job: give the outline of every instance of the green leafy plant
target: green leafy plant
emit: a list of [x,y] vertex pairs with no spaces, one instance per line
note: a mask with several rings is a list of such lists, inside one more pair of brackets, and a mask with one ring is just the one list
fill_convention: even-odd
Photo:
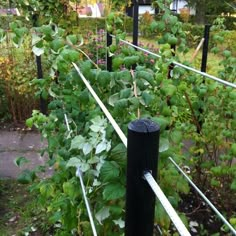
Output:
[[[160,125],[161,131],[158,177],[161,187],[170,201],[177,209],[182,196],[190,191],[188,184],[171,163],[167,157],[173,157],[179,164],[188,166],[192,177],[203,191],[211,190],[215,196],[220,196],[228,202],[220,207],[233,221],[235,213],[232,207],[235,201],[235,165],[233,161],[235,156],[235,111],[231,108],[235,106],[235,93],[233,89],[205,79],[172,64],[173,60],[179,59],[180,55],[187,51],[184,31],[181,24],[165,5],[163,1],[154,1],[161,9],[163,13],[160,21],[153,21],[149,29],[156,34],[161,32],[159,53],[161,57],[157,60],[152,57],[153,62],[147,61],[147,55],[132,48],[121,44],[118,36],[125,38],[122,28],[123,21],[114,13],[107,17],[107,30],[117,34],[116,42],[108,48],[113,59],[113,73],[101,68],[93,61],[94,57],[88,54],[83,45],[83,39],[76,33],[71,33],[52,23],[36,27],[31,31],[32,49],[35,55],[46,57],[48,73],[43,80],[35,80],[31,83],[39,88],[37,94],[49,99],[49,114],[46,116],[35,110],[26,123],[30,127],[34,126],[40,130],[43,138],[47,139],[48,145],[42,153],[48,152],[49,159],[45,167],[39,167],[31,172],[24,172],[21,181],[34,182],[31,190],[37,192],[40,206],[48,213],[50,223],[55,227],[55,235],[77,234],[82,235],[90,235],[91,231],[78,179],[75,175],[76,168],[80,168],[86,187],[92,210],[96,220],[96,226],[99,235],[122,235],[124,225],[124,209],[126,150],[112,128],[100,110],[76,71],[72,66],[72,62],[77,64],[81,71],[107,107],[122,129],[126,134],[128,122],[138,118],[151,118]],[[222,51],[223,59],[221,63],[224,69],[218,72],[222,78],[234,82],[235,78],[235,59],[228,50]],[[167,236],[170,232],[170,221],[163,209],[157,204],[155,222],[162,227]],[[49,167],[54,168],[53,176],[45,180],[37,178],[37,173]],[[215,43],[213,51],[219,52],[218,44],[222,43],[223,37],[222,32],[218,30],[219,34],[214,37]],[[191,143],[186,150],[185,139]],[[18,37],[17,42],[21,41],[21,35],[13,35]],[[188,219],[182,215],[185,224]],[[67,115],[68,125],[64,122]],[[20,28],[18,24],[15,30]]]

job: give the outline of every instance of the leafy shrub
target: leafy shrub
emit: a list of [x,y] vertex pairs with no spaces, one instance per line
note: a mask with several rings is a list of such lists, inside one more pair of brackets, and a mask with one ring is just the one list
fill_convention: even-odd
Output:
[[[219,204],[221,208],[229,218],[235,215],[235,186],[236,180],[234,159],[236,154],[235,117],[235,95],[234,90],[186,71],[179,67],[170,68],[172,60],[179,60],[177,53],[173,55],[174,48],[183,53],[187,52],[186,37],[180,21],[165,8],[164,2],[159,0],[155,2],[165,12],[157,22],[153,21],[150,28],[155,33],[161,33],[159,52],[161,56],[158,60],[152,58],[152,64],[145,54],[127,46],[120,47],[118,36],[115,44],[109,46],[113,56],[113,72],[109,72],[100,68],[95,67],[94,63],[85,59],[85,54],[80,45],[81,39],[75,34],[67,35],[62,28],[52,29],[51,25],[43,25],[35,30],[32,39],[38,41],[34,45],[34,52],[44,53],[50,67],[50,74],[43,80],[34,80],[40,92],[52,98],[49,107],[50,112],[47,117],[36,110],[26,124],[31,127],[35,125],[41,132],[43,137],[47,139],[49,145],[45,150],[49,156],[47,166],[55,169],[52,177],[45,180],[36,180],[33,189],[37,192],[40,205],[50,215],[49,220],[52,225],[61,223],[56,235],[82,234],[90,235],[91,231],[78,180],[75,176],[75,169],[79,166],[83,174],[91,206],[96,219],[96,224],[99,235],[122,235],[124,225],[124,208],[126,151],[111,126],[105,118],[74,68],[72,62],[77,63],[81,71],[107,107],[122,129],[127,133],[127,125],[130,121],[142,117],[148,117],[159,123],[161,129],[159,174],[159,178],[161,187],[176,209],[181,199],[181,194],[187,194],[190,190],[188,184],[169,161],[168,157],[172,156],[181,165],[187,165],[190,169],[192,177],[203,191],[212,191],[214,196],[221,196],[228,204]],[[217,28],[218,35],[214,35],[214,51],[222,53],[223,57],[221,64],[223,69],[219,71],[221,78],[233,82],[235,78],[236,61],[228,50],[220,51],[219,46],[224,40],[221,29]],[[107,27],[120,35],[125,36],[122,31],[123,21],[114,13],[107,18]],[[157,203],[157,213],[154,222],[162,227],[168,233],[170,221]],[[19,180],[24,181],[32,181],[36,176],[25,171]],[[194,143],[187,150],[183,152],[183,143],[186,139]],[[65,113],[68,118],[69,130],[65,122]],[[34,172],[38,171],[45,168],[37,168]],[[220,202],[218,198],[214,201]]]
[[189,48],[190,47],[196,47],[199,43],[204,34],[204,26],[200,25],[194,25],[190,23],[184,23],[183,26],[183,30],[185,31],[186,35],[186,40]]
[[226,31],[224,37],[224,44],[226,48],[227,49],[231,51],[234,56],[236,56],[236,30],[232,31]]
[[150,37],[151,35],[150,27],[149,27],[152,21],[153,21],[153,17],[150,13],[146,11],[140,18],[139,21],[140,27],[139,27],[141,35],[145,37]]
[[[235,17],[233,16],[223,16],[222,18],[226,19],[225,20],[224,24],[225,24],[227,30],[236,30],[235,19]],[[207,15],[206,18],[206,22],[210,24],[214,24],[212,23],[220,16],[216,15]]]
[[33,109],[38,107],[38,103],[34,97],[35,89],[30,85],[30,81],[36,77],[35,60],[33,56],[29,51],[29,46],[26,41],[23,47],[14,50],[12,42],[8,42],[2,49],[4,53],[0,59],[0,65],[1,73],[0,77],[1,89],[1,107],[0,105],[1,114],[4,114],[3,119],[11,120],[15,122],[24,122],[31,114]]

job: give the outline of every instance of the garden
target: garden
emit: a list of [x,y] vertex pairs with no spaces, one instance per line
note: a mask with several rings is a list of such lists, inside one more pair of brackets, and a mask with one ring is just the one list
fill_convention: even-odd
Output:
[[[76,65],[113,117],[126,136],[128,123],[141,118],[150,119],[160,125],[160,136],[157,181],[166,196],[192,235],[232,235],[229,229],[205,203],[168,158],[172,157],[230,223],[236,229],[236,88],[236,33],[234,19],[218,16],[211,22],[206,72],[232,85],[223,84],[177,65],[176,61],[187,67],[200,69],[202,61],[198,46],[203,36],[205,26],[191,23],[184,14],[176,16],[169,8],[165,0],[153,1],[153,6],[159,9],[158,16],[146,13],[139,17],[139,47],[147,51],[139,50],[131,45],[133,30],[133,19],[124,14],[125,5],[118,1],[106,1],[105,17],[99,18],[79,18],[68,1],[21,1],[14,3],[21,11],[23,16],[0,16],[0,127],[25,129],[25,125],[34,132],[39,132],[47,144],[41,151],[41,155],[45,160],[45,165],[22,171],[17,180],[0,179],[0,235],[93,235],[79,179],[76,175],[77,167],[82,172],[88,198],[98,235],[124,235],[127,153],[125,146],[87,88],[74,65]],[[158,200],[156,200],[154,223],[154,235],[178,235],[169,217]],[[26,157],[16,157],[15,164],[21,168],[29,161]],[[40,178],[42,172],[46,172],[50,168],[54,170],[49,178]],[[111,36],[112,42],[107,42],[107,35]]]

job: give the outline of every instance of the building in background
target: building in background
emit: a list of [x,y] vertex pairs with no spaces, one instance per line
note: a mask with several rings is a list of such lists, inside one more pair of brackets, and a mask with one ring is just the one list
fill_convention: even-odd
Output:
[[106,0],[81,0],[80,3],[78,3],[70,2],[71,7],[77,12],[79,17],[103,17],[105,13],[105,9],[107,2]]
[[0,16],[14,15],[19,16],[20,16],[20,13],[18,9],[16,8],[6,8],[4,9],[0,9]]
[[[170,5],[170,9],[174,12],[178,14],[180,14],[181,10],[184,9],[188,9],[191,15],[194,15],[195,13],[195,9],[190,8],[187,6],[187,2],[184,0],[173,0],[173,1]],[[158,9],[154,9],[152,6],[152,0],[139,0],[139,14],[144,14],[145,12],[149,12],[150,14],[154,14],[158,13]],[[132,16],[132,5],[131,7],[127,7],[127,15]]]
[[195,9],[191,8],[189,8],[187,2],[184,0],[173,0],[173,3],[171,3],[170,8],[172,11],[178,14],[180,14],[181,10],[184,9],[189,9],[190,16],[191,15],[195,15],[196,12]]

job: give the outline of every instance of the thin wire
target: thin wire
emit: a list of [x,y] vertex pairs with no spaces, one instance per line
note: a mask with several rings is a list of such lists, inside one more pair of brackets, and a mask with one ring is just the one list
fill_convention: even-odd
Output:
[[[175,61],[171,61],[172,64],[176,64],[175,65],[191,71],[199,74],[205,77],[207,77],[218,82],[231,87],[236,88],[236,84],[223,80],[212,75],[210,75],[206,73],[185,65]],[[119,39],[120,41],[137,49],[141,51],[145,52],[158,58],[162,58],[160,57],[162,56],[155,53],[151,52],[150,51],[135,45],[127,41],[120,39]],[[115,38],[114,34],[113,36],[112,34],[111,37]]]
[[[89,204],[86,194],[85,188],[81,172],[79,168],[80,167],[77,167],[76,174],[77,177],[79,177],[84,199],[88,214],[90,221],[91,226],[93,233],[94,236],[97,236],[97,234],[93,218]],[[71,131],[68,121],[68,118],[66,114],[64,113],[65,122],[67,127],[68,132],[72,132]]]
[[161,203],[167,213],[178,231],[181,236],[191,236],[191,235],[185,226],[176,212],[164,194],[161,189],[158,185],[153,177],[150,173],[151,172],[147,172],[143,174],[145,179],[146,180]]
[[82,188],[83,195],[85,202],[86,206],[90,221],[93,233],[94,236],[97,236],[97,234],[93,218],[89,204],[86,194],[85,188],[81,172],[79,168],[77,168],[76,172],[76,176],[79,177],[81,186]]
[[236,231],[232,226],[225,218],[216,208],[211,202],[203,193],[191,180],[185,173],[171,157],[169,157],[169,159],[174,165],[181,173],[187,180],[192,186],[199,194],[207,203],[212,209],[219,217],[229,228],[233,233],[235,235],[236,235]]
[[121,140],[125,146],[126,148],[127,146],[127,139],[125,135],[119,126],[111,115],[110,113],[102,102],[93,89],[89,83],[81,72],[77,65],[74,63],[72,63],[81,78],[90,92],[93,96],[96,101],[99,105],[102,110],[110,122],[117,133]]

